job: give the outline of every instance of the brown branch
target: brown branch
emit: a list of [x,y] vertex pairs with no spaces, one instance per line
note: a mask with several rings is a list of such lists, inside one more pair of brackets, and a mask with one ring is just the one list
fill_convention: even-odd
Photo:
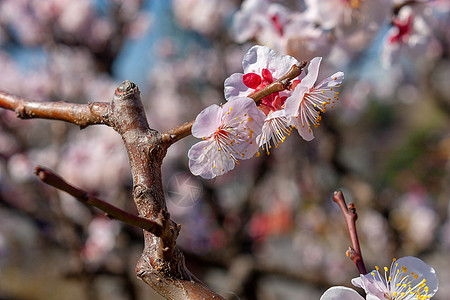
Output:
[[174,128],[162,134],[162,140],[163,142],[168,144],[172,144],[181,139],[190,135],[191,133],[191,129],[194,122],[195,121],[190,121],[192,122],[189,122]]
[[342,191],[336,191],[333,196],[333,200],[339,205],[344,216],[346,222],[352,245],[346,253],[354,263],[358,269],[359,273],[363,275],[367,274],[367,270],[364,263],[360,248],[359,241],[356,228],[356,224],[357,216],[356,209],[353,203],[349,203],[347,208],[345,200]]
[[[171,220],[166,205],[162,183],[161,170],[162,161],[170,144],[163,140],[161,134],[149,127],[140,97],[139,89],[135,84],[129,81],[124,81],[116,90],[111,103],[101,103],[79,104],[60,102],[45,102],[33,101],[0,91],[0,107],[14,111],[19,118],[42,118],[66,121],[84,127],[95,124],[104,124],[110,126],[120,134],[127,150],[133,179],[133,197],[139,213],[140,218],[119,209],[69,184],[49,170],[37,166],[36,174],[45,182],[72,195],[81,201],[105,211],[111,217],[144,229],[144,249],[136,268],[136,275],[149,285],[157,292],[168,299],[223,299],[220,295],[216,294],[202,283],[186,268],[183,255],[176,245],[176,241],[181,227]],[[180,130],[172,132],[177,136],[173,140],[181,138],[183,134],[190,134],[190,123],[183,125]]]
[[250,94],[248,97],[252,98],[256,102],[257,102],[268,95],[288,89],[292,80],[300,75],[303,69],[307,64],[306,60],[292,66],[290,70],[283,76],[269,85],[261,89]]
[[91,195],[87,192],[68,183],[64,179],[47,168],[36,166],[35,169],[35,173],[39,178],[42,181],[47,184],[65,192],[71,195],[81,202],[85,204],[93,206],[105,212],[109,218],[118,220],[130,225],[143,229],[152,233],[157,236],[160,236],[163,228],[157,223],[147,219],[139,217],[118,208],[98,198]]
[[160,237],[144,231],[144,249],[136,268],[137,276],[149,285],[160,294],[168,299],[224,299],[209,289],[189,272],[184,263],[184,256],[176,245],[176,241],[181,227],[171,220],[166,205],[162,183],[161,168],[162,162],[170,144],[164,142],[160,133],[149,127],[141,100],[138,87],[130,81],[124,81],[116,90],[112,103],[109,117],[113,128],[121,135],[127,150],[133,179],[133,197],[140,215],[145,218],[161,224],[162,230]]
[[37,118],[60,120],[76,124],[83,128],[95,124],[103,124],[110,125],[108,119],[109,107],[109,103],[96,102],[87,104],[80,104],[63,102],[39,101],[35,101],[27,99],[2,91],[0,91],[0,107],[14,111],[17,117],[22,119]]
[[[263,88],[248,95],[248,97],[253,99],[256,102],[269,95],[278,92],[280,92],[289,88],[292,80],[300,75],[307,63],[305,60],[301,62],[292,66],[290,70],[283,76],[269,85]],[[194,121],[189,122],[174,128],[162,134],[162,141],[169,145],[181,139],[190,135],[192,127]]]

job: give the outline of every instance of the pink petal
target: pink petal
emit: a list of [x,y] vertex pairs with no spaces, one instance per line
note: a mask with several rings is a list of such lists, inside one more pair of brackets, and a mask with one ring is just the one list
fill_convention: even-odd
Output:
[[[307,124],[298,123],[296,126],[299,133],[302,138],[306,141],[310,141],[314,139],[313,131],[312,131],[311,127],[307,126],[309,125]],[[298,121],[300,118],[299,116]]]
[[207,137],[214,133],[220,125],[220,121],[222,116],[222,111],[219,106],[214,104],[206,108],[202,111],[200,113],[196,118],[192,127],[192,135],[198,138]]
[[222,175],[227,172],[231,170],[235,167],[235,163],[233,159],[229,157],[230,156],[223,151],[220,151],[214,141],[202,141],[192,146],[188,153],[189,163],[189,167],[192,174],[208,179],[211,179],[217,176]]
[[320,64],[322,58],[320,57],[316,57],[311,60],[309,65],[308,67],[308,71],[307,75],[303,78],[299,85],[306,87],[309,89],[311,89],[316,81],[318,76]]
[[329,87],[333,87],[337,86],[342,83],[342,82],[344,78],[344,73],[342,72],[338,72],[328,77],[323,80],[317,85],[315,87],[316,89],[320,88]]
[[245,140],[239,143],[234,143],[233,147],[235,152],[234,155],[237,159],[249,159],[255,154],[258,148],[256,141],[256,138],[261,132],[265,117],[266,117],[264,113],[258,109],[253,99],[244,97],[242,98],[235,98],[226,103],[223,107],[224,115],[223,122],[231,126],[240,133],[240,138]]
[[[265,118],[265,114],[258,109],[253,99],[246,97],[237,97],[239,98],[234,98],[223,105],[224,116],[223,121],[228,124],[233,118],[240,117],[245,114],[248,114],[248,117],[251,117],[253,126],[257,127],[260,126],[261,128]],[[225,113],[229,111],[229,115]],[[257,128],[254,129],[258,130]]]
[[245,97],[249,95],[252,91],[252,90],[245,85],[243,81],[243,74],[241,73],[234,73],[225,80],[224,85],[224,92],[225,98],[228,102],[232,97]]
[[[389,290],[387,286],[386,281],[380,275],[378,271],[374,270],[366,275],[360,275],[360,277],[355,278],[351,280],[351,281],[354,286],[362,288],[366,293],[374,296],[379,299],[383,299],[385,293],[389,293]],[[372,273],[376,274],[375,279]]]
[[297,85],[297,86],[291,95],[286,99],[285,104],[285,110],[286,116],[287,118],[291,118],[295,117],[299,115],[299,112],[300,106],[305,94],[308,90],[308,89],[300,85]]

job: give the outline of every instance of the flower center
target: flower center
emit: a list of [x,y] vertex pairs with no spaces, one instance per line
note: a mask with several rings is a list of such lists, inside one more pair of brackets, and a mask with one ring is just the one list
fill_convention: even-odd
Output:
[[263,68],[261,72],[261,76],[255,73],[248,73],[243,75],[243,83],[249,88],[253,89],[257,91],[272,83],[273,81],[273,77],[271,73],[267,68]]
[[272,143],[278,149],[279,145],[285,141],[286,137],[290,135],[292,131],[292,127],[287,125],[288,121],[286,117],[280,117],[272,118],[265,122],[263,126],[262,133],[260,137],[259,143],[263,151],[266,151],[267,155],[270,155],[270,150],[272,147]]
[[394,26],[398,28],[398,33],[390,37],[389,41],[392,43],[401,42],[402,39],[406,39],[409,35],[412,30],[413,16],[414,15],[410,15],[407,19],[403,21],[398,18],[396,18],[393,22],[393,26]]
[[[267,68],[263,68],[260,75],[254,73],[250,73],[244,74],[243,79],[243,83],[249,88],[255,90],[248,95],[249,96],[253,93],[271,84],[274,80],[271,72]],[[280,97],[278,92],[269,95],[261,99],[257,103],[258,107],[267,115],[271,112],[276,111],[281,109],[287,97]]]
[[279,15],[275,15],[271,17],[272,24],[275,30],[278,32],[280,36],[283,36],[283,27],[280,22]]
[[348,5],[351,9],[358,9],[360,8],[363,1],[364,0],[343,0],[344,3]]
[[229,134],[226,129],[225,126],[226,125],[220,125],[214,133],[213,132],[212,139],[216,141],[219,146],[219,150],[223,150],[221,148],[225,146],[226,147],[228,147],[228,145],[232,144],[232,141],[230,141]]
[[[385,274],[384,279],[386,283],[389,292],[384,295],[386,300],[414,299],[423,300],[428,299],[431,297],[428,295],[429,289],[426,284],[426,279],[422,279],[421,281],[418,281],[419,276],[413,272],[408,271],[407,267],[403,266],[399,266],[395,258],[391,265],[391,271],[386,267],[384,267]],[[378,267],[376,268],[377,273],[373,272],[372,275],[376,281],[382,282]]]

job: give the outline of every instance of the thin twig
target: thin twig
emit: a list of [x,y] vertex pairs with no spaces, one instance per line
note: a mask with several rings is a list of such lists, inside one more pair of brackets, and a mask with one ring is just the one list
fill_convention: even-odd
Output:
[[97,102],[86,104],[69,103],[61,101],[57,102],[47,101],[35,101],[24,98],[2,91],[0,91],[0,107],[14,111],[17,117],[22,119],[37,118],[60,120],[76,124],[83,128],[95,124],[103,124],[110,125],[108,119],[109,103]]
[[344,216],[348,229],[352,245],[346,253],[354,263],[358,269],[359,273],[363,275],[367,274],[367,270],[364,263],[360,248],[359,241],[356,228],[356,224],[357,216],[356,209],[353,203],[349,203],[348,208],[347,206],[342,191],[335,191],[333,196],[333,200],[339,205]]
[[[288,89],[290,85],[292,80],[300,75],[307,63],[305,60],[301,62],[292,66],[290,70],[283,76],[269,85],[263,88],[248,95],[248,97],[253,99],[256,102],[269,95],[278,92]],[[171,144],[181,139],[190,135],[192,127],[194,121],[189,122],[174,128],[162,134],[161,138],[164,143]]]
[[162,140],[164,143],[168,143],[170,144],[174,143],[179,140],[190,135],[191,133],[191,129],[194,122],[195,121],[190,121],[192,122],[189,122],[174,128],[162,134]]
[[134,215],[112,205],[91,195],[87,192],[68,183],[62,178],[50,170],[39,166],[35,167],[35,173],[39,178],[39,179],[45,183],[63,191],[71,195],[81,202],[95,207],[105,212],[108,217],[121,221],[125,223],[148,231],[152,233],[156,236],[160,236],[162,231],[162,226],[153,221]]

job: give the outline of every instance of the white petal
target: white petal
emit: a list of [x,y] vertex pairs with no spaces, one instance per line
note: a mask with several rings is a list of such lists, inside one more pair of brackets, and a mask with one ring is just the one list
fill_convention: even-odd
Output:
[[220,121],[222,116],[222,110],[219,106],[214,104],[204,109],[200,113],[196,118],[192,127],[192,135],[198,138],[207,137],[214,133],[220,125]]
[[258,148],[256,141],[256,138],[261,132],[265,117],[264,113],[258,109],[254,101],[250,98],[245,97],[243,98],[234,98],[228,102],[223,107],[223,114],[224,112],[223,122],[229,126],[229,130],[230,135],[233,135],[232,139],[235,140],[232,145],[233,148],[232,153],[237,159],[249,159],[255,154]]
[[272,58],[276,56],[275,52],[268,47],[256,45],[249,49],[247,53],[244,55],[242,63],[243,67],[244,73],[255,73],[260,74],[262,69],[268,67],[268,63]]
[[[223,105],[223,122],[227,124],[233,123],[237,126],[244,126],[243,124],[239,125],[241,120],[247,123],[249,116],[251,120],[248,124],[248,126],[251,126],[253,131],[257,134],[261,133],[261,128],[264,122],[265,114],[257,108],[256,104],[253,99],[246,97],[237,97],[232,99]],[[245,114],[247,114],[247,118],[243,118]]]
[[300,135],[303,139],[307,141],[311,141],[314,137],[310,123],[305,110],[310,108],[303,106],[303,99],[307,89],[299,84],[295,89],[292,95],[286,100],[285,107],[285,112],[288,119],[289,124],[296,127]]
[[[310,141],[314,139],[313,131],[312,130],[309,126],[309,125],[302,124],[300,123],[297,127],[298,132],[302,138],[306,141]],[[300,117],[297,118],[300,119]]]
[[236,97],[245,97],[249,95],[253,90],[249,88],[244,84],[243,79],[243,74],[241,73],[234,73],[225,80],[224,85],[224,92],[225,98],[228,102],[231,98]]
[[284,109],[270,113],[267,117],[264,122],[262,129],[262,133],[256,139],[258,146],[263,147],[263,150],[265,150],[269,153],[269,149],[273,144],[276,147],[283,142],[286,136],[290,134],[291,130],[290,126],[288,124]]
[[288,119],[299,115],[299,111],[300,105],[303,99],[305,94],[308,90],[308,89],[302,86],[298,85],[297,85],[295,89],[291,95],[286,99],[285,106],[285,112],[286,116]]
[[360,277],[353,278],[351,281],[351,283],[355,286],[359,288],[365,288],[362,286],[364,286],[362,281],[361,274]]
[[188,153],[189,162],[189,166],[191,173],[198,176],[199,175],[205,178],[210,179],[215,177],[212,171],[211,165],[207,163],[205,152],[206,154],[206,148],[210,147],[211,141],[201,141],[191,147]]
[[321,296],[320,300],[363,300],[365,299],[354,290],[350,288],[342,286],[336,286],[330,288]]
[[211,141],[202,141],[192,146],[188,153],[189,163],[189,167],[192,174],[200,176],[207,179],[211,179],[219,175],[221,175],[233,169],[235,165],[234,159],[230,159],[228,155],[223,150],[219,150],[219,148],[215,141]]
[[268,64],[268,68],[271,72],[273,77],[275,81],[276,80],[283,76],[289,71],[292,66],[298,63],[298,62],[294,57],[287,55],[283,55],[281,56],[277,56],[271,59]]
[[[429,289],[428,296],[432,297],[436,293],[438,289],[438,279],[435,270],[430,266],[418,258],[409,256],[398,259],[394,264],[398,264],[398,268],[402,266],[407,268],[407,273],[411,275],[411,271],[419,277],[415,279],[410,276],[409,278],[411,281],[411,286],[414,286],[420,282],[424,279],[426,280],[426,285]],[[391,268],[391,273],[393,270]]]
[[383,277],[381,277],[378,271],[374,270],[369,273],[365,275],[360,275],[360,277],[355,278],[351,280],[352,284],[365,290],[366,294],[375,296],[377,300],[378,299],[384,299],[384,295],[389,292],[386,282]]
[[255,139],[254,141],[247,143],[241,143],[235,146],[235,151],[239,153],[234,156],[239,160],[244,160],[249,159],[253,157],[257,151],[259,147]]
[[275,80],[286,74],[293,65],[299,63],[294,57],[287,55],[278,56],[273,50],[268,47],[264,46],[258,46],[258,45],[251,48],[244,56],[242,64],[243,64],[244,73],[255,73],[260,75],[263,68],[267,68],[271,72],[274,79]]
[[306,87],[310,90],[314,85],[317,79],[320,65],[322,58],[320,57],[316,57],[311,60],[308,67],[308,71],[307,75],[303,78],[299,85]]
[[325,88],[339,86],[337,85],[341,84],[344,78],[344,73],[342,72],[338,72],[328,77],[323,80],[317,85],[316,84],[315,89]]

